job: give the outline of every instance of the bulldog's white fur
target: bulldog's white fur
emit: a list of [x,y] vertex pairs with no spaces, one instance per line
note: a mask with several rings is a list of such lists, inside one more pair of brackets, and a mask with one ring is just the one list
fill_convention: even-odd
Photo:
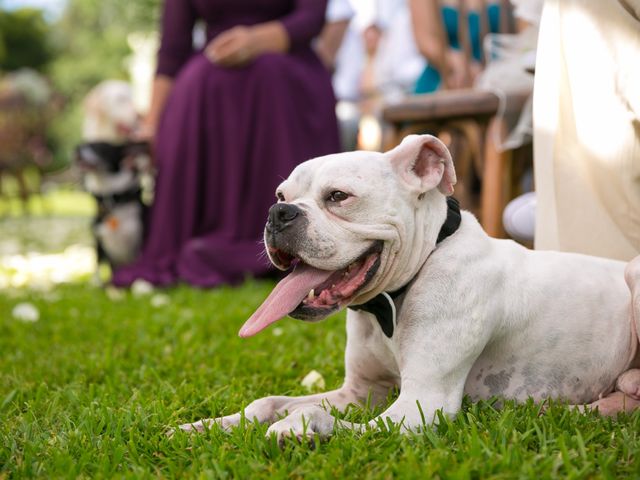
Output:
[[[267,432],[279,436],[330,435],[336,426],[359,429],[366,427],[334,419],[324,407],[328,404],[341,410],[370,396],[372,404],[384,403],[391,388],[400,387],[400,393],[394,404],[367,425],[376,429],[390,419],[409,431],[434,422],[437,408],[452,415],[459,411],[464,393],[475,399],[485,399],[496,395],[517,400],[554,398],[580,405],[590,404],[606,414],[640,405],[640,378],[637,331],[640,320],[640,256],[627,266],[622,262],[576,254],[529,250],[512,241],[489,238],[472,215],[463,211],[460,228],[436,247],[436,239],[447,214],[446,195],[452,193],[455,175],[448,151],[436,138],[425,135],[407,137],[400,146],[386,153],[354,152],[313,159],[299,166],[277,190],[281,202],[298,206],[309,222],[295,255],[308,265],[327,270],[340,269],[352,262],[376,240],[385,241],[377,274],[350,303],[359,304],[384,291],[392,291],[410,283],[400,301],[396,328],[391,338],[386,338],[372,314],[348,309],[347,317],[346,377],[343,386],[335,391],[303,397],[268,397],[254,401],[242,413],[248,418],[272,424]],[[240,423],[241,413],[180,426],[184,430],[200,430],[214,423],[227,429]],[[347,192],[349,197],[340,203],[326,200],[332,191]]]

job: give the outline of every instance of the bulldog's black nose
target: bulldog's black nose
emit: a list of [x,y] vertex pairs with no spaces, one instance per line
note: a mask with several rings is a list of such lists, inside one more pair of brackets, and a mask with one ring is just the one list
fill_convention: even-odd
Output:
[[270,208],[269,213],[268,221],[266,226],[266,230],[271,233],[276,233],[283,230],[293,223],[296,218],[302,214],[302,210],[298,207],[294,205],[285,203],[277,203]]

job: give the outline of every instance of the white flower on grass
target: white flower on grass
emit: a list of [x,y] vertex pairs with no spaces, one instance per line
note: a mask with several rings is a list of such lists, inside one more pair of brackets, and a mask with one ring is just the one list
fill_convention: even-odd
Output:
[[325,381],[322,375],[316,370],[312,370],[305,376],[301,383],[301,385],[305,387],[308,391],[321,390],[325,389]]
[[281,336],[284,332],[284,330],[280,327],[276,327],[272,329],[272,334],[277,337],[277,336]]
[[125,298],[125,294],[123,290],[115,287],[111,285],[110,285],[105,288],[105,293],[109,300],[114,301],[120,301],[124,299]]
[[150,302],[151,306],[155,308],[159,308],[167,305],[170,303],[170,299],[168,295],[161,293],[159,293],[152,296]]
[[53,291],[48,291],[43,294],[44,301],[45,300],[50,303],[54,303],[59,302],[61,298],[60,294]]
[[32,323],[38,321],[40,317],[40,313],[36,306],[31,303],[27,302],[17,304],[12,311],[12,316],[16,319],[23,322],[28,323]]
[[131,287],[131,291],[134,296],[138,297],[148,295],[150,294],[155,290],[152,284],[142,279],[138,279],[133,282]]

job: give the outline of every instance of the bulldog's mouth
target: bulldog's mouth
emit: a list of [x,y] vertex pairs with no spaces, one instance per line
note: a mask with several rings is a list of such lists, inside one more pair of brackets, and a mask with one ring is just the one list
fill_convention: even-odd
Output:
[[[374,276],[380,265],[380,257],[383,247],[383,241],[375,241],[363,254],[344,268],[334,271],[321,270],[304,263],[299,259],[292,272],[280,282],[254,314],[245,323],[238,334],[242,337],[248,337],[254,335],[278,320],[288,315],[301,320],[319,320],[339,310],[350,303]],[[281,265],[290,265],[297,259],[293,256],[285,254],[278,256],[270,252]]]

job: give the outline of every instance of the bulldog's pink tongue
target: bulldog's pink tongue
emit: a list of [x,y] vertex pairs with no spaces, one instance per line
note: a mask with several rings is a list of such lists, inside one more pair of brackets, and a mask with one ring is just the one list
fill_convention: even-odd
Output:
[[258,309],[245,323],[239,331],[239,337],[251,337],[273,323],[287,315],[296,308],[308,294],[310,290],[316,287],[328,279],[334,272],[317,269],[308,265],[300,263],[296,267],[293,272],[280,281],[271,293]]

